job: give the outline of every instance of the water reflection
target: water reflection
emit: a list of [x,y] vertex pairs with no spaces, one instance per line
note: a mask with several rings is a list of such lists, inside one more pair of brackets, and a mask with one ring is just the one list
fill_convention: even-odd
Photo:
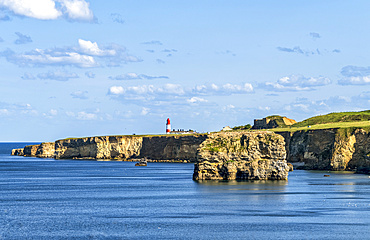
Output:
[[204,185],[217,185],[215,186],[224,185],[262,185],[269,186],[267,185],[276,186],[282,186],[287,185],[287,181],[283,181],[263,180],[252,180],[248,181],[238,180],[200,180],[195,182],[199,183],[197,184]]
[[205,180],[196,182],[196,190],[200,195],[210,199],[215,198],[222,199],[226,201],[271,201],[280,201],[284,202],[285,195],[286,191],[287,181],[272,181],[268,180],[248,181],[240,181],[236,180],[226,181],[216,181]]

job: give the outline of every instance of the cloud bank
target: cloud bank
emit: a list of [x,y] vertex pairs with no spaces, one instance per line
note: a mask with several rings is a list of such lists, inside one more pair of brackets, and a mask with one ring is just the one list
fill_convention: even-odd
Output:
[[62,71],[50,71],[46,73],[41,73],[36,76],[40,79],[47,80],[65,81],[69,81],[67,80],[74,78],[79,78],[79,76],[75,73],[70,73]]
[[128,54],[125,48],[116,44],[112,44],[109,46],[103,47],[99,47],[97,43],[80,39],[79,38],[77,47],[70,47],[47,49],[36,49],[23,53],[16,53],[10,49],[0,52],[0,56],[5,57],[7,61],[22,67],[27,66],[41,67],[44,66],[63,66],[67,65],[82,68],[90,68],[103,66],[99,61],[105,62],[105,65],[116,67],[129,62],[139,62],[141,59]]
[[165,76],[151,76],[143,74],[129,73],[126,74],[118,75],[114,77],[110,76],[109,78],[113,80],[144,80],[163,79],[169,79],[169,77]]
[[223,85],[209,84],[211,85],[200,85],[190,88],[186,88],[178,84],[168,83],[162,86],[147,85],[129,86],[131,87],[113,86],[108,89],[108,95],[115,99],[124,101],[129,100],[142,101],[151,104],[155,104],[159,101],[165,101],[170,99],[170,103],[176,102],[185,103],[204,103],[208,101],[200,96],[228,95],[237,94],[246,94],[254,92],[251,84],[247,83],[241,85],[228,83]]
[[280,92],[287,91],[307,91],[314,90],[317,88],[315,87],[323,86],[327,85],[331,83],[331,80],[328,78],[320,76],[318,77],[305,77],[301,75],[290,75],[292,76],[288,76],[280,78],[277,82],[266,82],[265,84],[261,85],[260,86],[260,87],[270,91],[276,91]]
[[370,84],[370,67],[363,67],[353,66],[349,65],[342,68],[341,73],[343,77],[337,82],[341,85],[365,85]]

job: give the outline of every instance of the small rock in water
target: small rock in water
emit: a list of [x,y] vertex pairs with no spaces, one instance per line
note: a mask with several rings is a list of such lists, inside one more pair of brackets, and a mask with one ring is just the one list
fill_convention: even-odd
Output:
[[134,165],[136,166],[147,166],[147,162],[144,158],[144,160],[141,160]]

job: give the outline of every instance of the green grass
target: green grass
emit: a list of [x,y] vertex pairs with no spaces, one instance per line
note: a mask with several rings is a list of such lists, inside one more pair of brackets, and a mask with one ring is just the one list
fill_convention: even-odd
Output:
[[370,110],[366,110],[368,111],[354,112],[346,112],[332,113],[324,115],[312,117],[303,121],[297,123],[292,125],[292,127],[304,127],[324,124],[348,122],[360,122],[369,121],[370,119]]

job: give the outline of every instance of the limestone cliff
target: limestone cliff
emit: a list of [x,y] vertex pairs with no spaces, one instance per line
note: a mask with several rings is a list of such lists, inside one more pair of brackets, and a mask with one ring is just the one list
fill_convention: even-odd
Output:
[[53,142],[45,142],[38,145],[38,146],[35,157],[46,158],[54,158],[55,150],[55,143]]
[[286,154],[284,138],[271,132],[230,132],[228,133],[218,133],[210,134],[206,140],[199,146],[197,156],[197,162],[195,165],[193,177],[194,180],[232,180],[236,179],[253,180],[287,180],[289,169],[286,160]]
[[146,158],[156,160],[164,160],[195,161],[196,157],[196,152],[199,145],[206,139],[206,135],[181,135],[159,136],[131,136],[116,136],[94,137],[74,139],[69,139],[59,140],[55,142],[55,159],[120,159],[122,160],[134,158]]
[[54,157],[55,146],[54,142],[45,142],[43,143],[34,145],[30,145],[23,147],[25,148],[13,149],[11,155],[23,156],[30,157],[50,158],[52,158]]
[[37,153],[38,147],[41,145],[27,145],[29,146],[25,146],[23,152],[24,152],[24,156],[31,157],[35,157],[36,155],[36,151]]
[[119,137],[111,136],[103,136],[101,137],[92,137],[73,139],[69,139],[59,140],[55,142],[55,158],[58,159],[124,159],[139,156],[142,145],[142,137],[128,136]]
[[363,129],[352,129],[335,129],[313,130],[292,132],[283,132],[277,133],[284,137],[286,142],[286,148],[288,155],[287,160],[298,168],[316,170],[332,170],[336,171],[341,170],[356,170],[370,168],[370,134]]

